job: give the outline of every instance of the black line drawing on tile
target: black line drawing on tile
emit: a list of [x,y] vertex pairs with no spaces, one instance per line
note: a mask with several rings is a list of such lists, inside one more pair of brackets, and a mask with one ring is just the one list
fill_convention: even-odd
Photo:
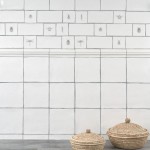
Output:
[[80,46],[82,46],[82,44],[84,41],[83,40],[79,40],[78,43],[80,43]]
[[138,34],[139,33],[141,33],[141,28],[139,26],[137,29]]
[[119,39],[117,43],[119,45],[121,45],[121,41]]
[[32,15],[31,13],[29,16],[29,17],[31,20],[33,16]]
[[53,28],[52,27],[48,27],[47,29],[48,31],[52,31]]
[[12,26],[11,28],[10,26],[10,32],[13,32],[14,31]]
[[99,31],[100,32],[104,31],[103,30],[100,26]]
[[123,16],[119,15],[116,17],[120,20],[123,18],[121,17]]
[[70,40],[67,40],[66,43],[68,45],[70,45]]
[[67,19],[70,20],[70,18],[71,18],[69,14],[68,13]]
[[32,42],[33,44],[34,40],[33,40],[26,40],[27,44],[28,42],[30,47]]

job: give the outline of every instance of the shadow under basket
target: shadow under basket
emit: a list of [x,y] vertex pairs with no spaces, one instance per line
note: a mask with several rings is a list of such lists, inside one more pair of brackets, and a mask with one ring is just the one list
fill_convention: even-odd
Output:
[[71,140],[70,141],[71,145],[73,150],[103,150],[104,148],[105,142],[104,138],[99,135],[98,135],[94,133],[90,133],[92,132],[88,129],[87,128],[86,133],[83,133],[73,136]]
[[138,125],[133,123],[130,123],[130,119],[127,118],[124,123],[119,124],[108,130],[107,134],[109,137],[110,141],[112,144],[114,146],[118,148],[130,150],[143,148],[145,144],[147,141],[148,135],[149,137],[149,132],[145,129]]

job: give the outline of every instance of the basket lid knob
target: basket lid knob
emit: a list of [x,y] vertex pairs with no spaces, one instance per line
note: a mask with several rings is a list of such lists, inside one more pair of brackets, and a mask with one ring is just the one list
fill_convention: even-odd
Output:
[[90,129],[86,129],[86,133],[91,133],[91,130]]
[[126,118],[125,121],[125,123],[130,123],[130,118]]

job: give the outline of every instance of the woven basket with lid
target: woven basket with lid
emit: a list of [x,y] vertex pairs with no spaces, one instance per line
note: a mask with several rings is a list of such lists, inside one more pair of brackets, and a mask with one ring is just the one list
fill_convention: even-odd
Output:
[[73,136],[71,140],[70,140],[72,147],[73,150],[103,150],[104,148],[105,140],[103,139],[104,138],[94,133],[91,133],[91,132],[88,128],[85,133],[83,133]]
[[128,117],[125,121],[125,123],[122,123],[117,125],[112,128],[109,129],[107,133],[112,144],[113,145],[118,148],[127,149],[138,149],[144,147],[144,146],[147,141],[148,135],[149,137],[149,131],[148,133],[147,129],[142,128],[141,126],[133,123],[130,123],[130,119]]

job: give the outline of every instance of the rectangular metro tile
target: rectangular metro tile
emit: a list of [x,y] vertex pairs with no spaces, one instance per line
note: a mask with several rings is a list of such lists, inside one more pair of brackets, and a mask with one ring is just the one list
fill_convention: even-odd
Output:
[[37,37],[37,48],[61,48],[61,37],[52,37],[41,36]]
[[36,11],[25,11],[25,22],[28,23],[35,23],[36,21],[37,15]]
[[110,0],[101,0],[101,9],[104,10],[125,10],[126,8],[126,0],[112,0],[114,1]]
[[74,37],[72,36],[65,36],[63,37],[62,38],[62,48],[65,49],[74,49]]
[[112,48],[112,37],[88,37],[87,40],[87,48]]
[[126,19],[126,12],[124,11],[114,11],[114,23],[118,24],[122,24],[125,23]]
[[125,108],[126,106],[126,84],[122,83],[102,83],[101,86],[101,104],[102,106],[100,107],[105,108]]
[[43,107],[48,108],[49,94],[49,84],[47,83],[25,83],[24,86],[24,107]]
[[50,10],[74,10],[74,4],[75,6],[74,1],[74,0],[50,0]]
[[100,83],[76,83],[76,108],[100,108]]
[[150,44],[149,40],[150,42],[150,37],[127,37],[126,40],[126,48],[142,48],[140,49],[144,48],[142,49],[146,48],[150,48]]
[[150,0],[127,0],[127,10],[130,11],[150,11],[149,4],[150,4]]
[[128,66],[127,71],[128,74],[127,75],[128,82],[150,82],[150,65],[149,67],[150,62],[150,58],[128,58],[127,63]]
[[4,3],[3,6],[0,7],[0,10],[23,10],[24,8],[24,0],[12,0],[14,1],[10,0],[6,0],[2,3]]
[[48,57],[25,57],[24,60],[24,80],[27,82],[48,82]]
[[36,42],[37,44],[36,40],[36,36],[24,36],[24,48],[27,49],[31,49],[36,48]]
[[18,24],[18,35],[43,35],[43,24]]
[[100,58],[76,58],[75,61],[75,78],[76,82],[100,82]]
[[[101,132],[102,134],[106,134],[109,128],[110,128],[118,124],[118,123],[122,123],[125,122],[126,114],[126,110],[124,109],[102,109],[101,112],[101,117],[102,115],[101,120]],[[109,118],[114,118],[112,119],[107,119]]]
[[0,15],[1,13],[0,22],[10,22],[8,23],[15,22],[24,22],[24,11],[2,11],[1,10]]
[[76,10],[100,10],[100,0],[93,0],[95,1],[91,0],[86,1],[88,0],[76,0],[75,6],[76,8]]
[[74,108],[74,83],[51,83],[50,86],[50,108]]
[[108,24],[107,27],[107,35],[110,36],[132,36],[132,25],[130,24]]
[[50,134],[73,134],[74,132],[74,109],[51,109],[50,112]]
[[150,23],[150,19],[149,21],[150,16],[150,12],[126,12],[126,22],[129,23]]
[[56,35],[56,25],[54,24],[44,24],[44,35]]
[[50,81],[53,82],[74,82],[74,58],[51,58],[50,61]]
[[122,49],[120,48],[125,48],[126,46],[126,44],[125,37],[113,37],[113,48]]
[[0,48],[12,48],[10,49],[17,48],[23,48],[23,37],[21,36],[0,36]]
[[76,23],[87,23],[88,17],[88,12],[86,11],[76,11]]
[[128,84],[128,108],[150,108],[149,100],[150,98],[150,85],[148,84]]
[[39,0],[35,0],[29,1],[31,0],[25,0],[25,10],[49,10],[49,0],[41,0],[43,1]]
[[126,80],[126,59],[124,58],[102,58],[101,61],[101,81],[104,82],[125,82]]
[[145,29],[145,24],[134,24],[133,27],[133,36],[145,36],[145,32],[146,34]]
[[74,23],[75,21],[76,14],[75,11],[63,11],[63,22],[66,23]]
[[92,24],[70,24],[69,27],[69,35],[93,35],[94,31],[94,25]]
[[128,112],[128,116],[134,124],[135,123],[136,123],[142,126],[142,127],[147,129],[150,130],[149,122],[150,114],[150,110],[148,109],[129,109]]
[[23,83],[0,83],[0,105],[1,103],[0,107],[23,107]]
[[23,114],[23,110],[21,109],[0,109],[0,119],[1,117],[0,132],[2,134],[22,134],[22,126]]
[[0,57],[0,66],[1,70],[0,77],[0,82],[22,82],[23,80],[23,58],[19,57]]
[[95,35],[98,36],[106,36],[106,24],[95,24],[95,28],[94,26],[95,31]]
[[75,133],[77,134],[83,132],[87,129],[91,129],[91,131],[96,133],[100,133],[100,110],[98,109],[76,109],[75,112],[76,113],[75,117],[76,117],[75,119],[76,131]]
[[113,23],[113,11],[89,11],[88,14],[88,22],[91,23]]
[[38,15],[37,20],[39,22],[46,22],[49,23],[47,22],[54,23],[54,22],[57,23],[62,22],[62,11],[38,11],[37,14]]
[[66,24],[62,23],[64,24],[57,24],[56,26],[56,30],[57,36],[69,35],[68,34],[68,27],[69,25],[65,23]]
[[24,134],[48,134],[48,109],[25,109],[24,112]]

